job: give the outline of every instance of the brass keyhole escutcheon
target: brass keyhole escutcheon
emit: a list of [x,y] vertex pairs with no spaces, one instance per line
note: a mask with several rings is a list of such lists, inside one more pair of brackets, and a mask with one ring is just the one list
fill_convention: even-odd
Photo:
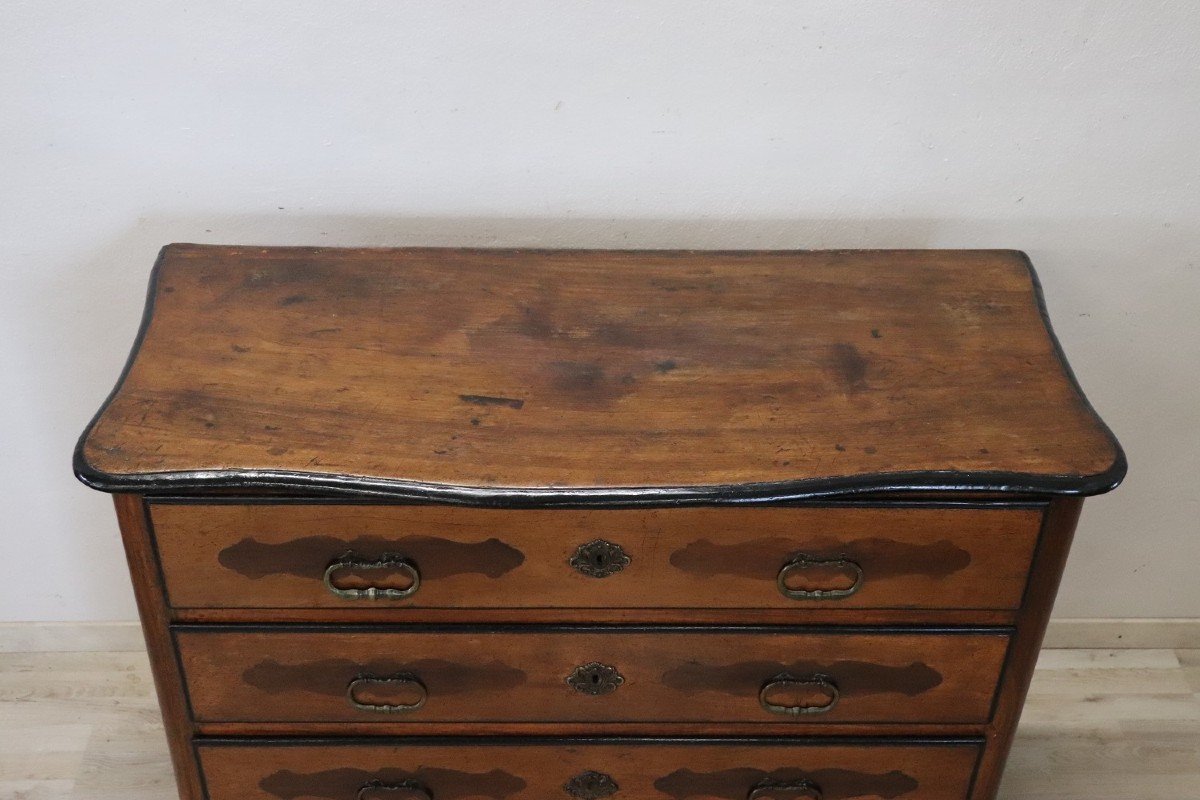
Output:
[[608,694],[614,691],[623,684],[625,679],[615,667],[597,662],[591,662],[577,667],[566,678],[567,683],[579,693],[595,696]]
[[619,572],[631,563],[631,558],[619,545],[600,538],[579,546],[569,561],[570,566],[582,574],[597,578],[604,578]]
[[565,792],[578,800],[601,800],[614,794],[619,790],[619,786],[610,775],[592,770],[587,770],[571,778],[562,786]]

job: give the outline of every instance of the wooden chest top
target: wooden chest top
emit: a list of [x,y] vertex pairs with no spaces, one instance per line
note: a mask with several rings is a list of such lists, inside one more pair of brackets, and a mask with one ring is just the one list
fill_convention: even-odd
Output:
[[751,252],[265,248],[183,245],[165,247],[153,274],[143,328],[122,379],[79,443],[75,467],[80,479],[102,490],[147,493],[252,489],[329,494],[369,494],[487,505],[527,505],[769,501],[853,492],[941,490],[1090,494],[1114,488],[1126,471],[1121,448],[1082,396],[1049,329],[1037,280],[1025,255],[1012,251],[863,251]]

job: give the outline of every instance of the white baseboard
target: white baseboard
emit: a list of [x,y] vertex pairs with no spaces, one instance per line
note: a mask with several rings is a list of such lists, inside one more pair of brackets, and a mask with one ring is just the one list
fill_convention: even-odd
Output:
[[1147,618],[1143,619],[1051,619],[1043,644],[1044,648],[1071,649],[1200,649],[1200,618]]
[[140,625],[136,622],[99,622],[81,623],[59,622],[19,622],[15,623],[0,623],[0,653],[29,652],[85,652],[108,651],[127,652],[144,651],[145,645]]
[[[1200,649],[1200,618],[1173,618],[1169,619],[1055,619],[1050,622],[1043,647],[1058,649]],[[137,622],[71,623],[66,622],[44,623],[20,623],[0,623],[0,652],[76,652],[109,651],[131,652],[144,650],[144,640]]]

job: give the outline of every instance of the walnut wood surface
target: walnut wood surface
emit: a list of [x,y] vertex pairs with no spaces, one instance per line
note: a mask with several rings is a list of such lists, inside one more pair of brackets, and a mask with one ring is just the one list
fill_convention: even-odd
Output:
[[[374,781],[393,784],[411,780],[438,800],[485,798],[492,800],[572,800],[563,787],[574,777],[590,770],[607,774],[619,788],[613,800],[744,800],[759,783],[810,781],[825,800],[860,800],[877,797],[892,800],[964,800],[979,747],[970,743],[933,745],[780,743],[766,744],[750,741],[719,744],[622,741],[522,745],[490,743],[477,744],[467,740],[460,744],[380,743],[338,744],[334,742],[296,746],[203,744],[198,747],[210,800],[355,800],[362,787]],[[771,798],[808,800],[814,795],[770,794]],[[399,800],[399,792],[379,795]]]
[[1030,585],[1019,615],[1011,656],[1006,667],[993,721],[971,794],[971,800],[992,800],[998,791],[1003,770],[1017,727],[1069,551],[1083,502],[1076,498],[1056,498],[1051,504],[1044,522],[1044,533],[1030,572]]
[[[496,510],[435,506],[266,504],[226,505],[152,503],[151,516],[171,604],[178,608],[502,608],[699,609],[732,608],[809,610],[847,608],[902,609],[1014,609],[1019,605],[1041,520],[1041,508],[992,506],[964,507],[683,508],[604,510]],[[368,560],[389,553],[409,556],[421,574],[417,592],[405,600],[343,599],[327,590],[321,580],[328,564],[349,551]],[[775,583],[780,570],[797,552],[816,558],[853,560],[863,569],[862,588],[842,599],[788,599]],[[619,572],[600,578],[581,574],[568,563],[579,546],[599,538],[619,545],[631,561]],[[821,586],[845,586],[845,575],[820,568],[811,571]],[[378,579],[396,577],[381,570]]]
[[[457,631],[449,629],[429,632],[326,631],[318,632],[177,630],[176,637],[197,721],[343,721],[394,723],[413,721],[682,721],[795,722],[798,727],[843,722],[980,722],[988,720],[1009,637],[998,633],[823,633],[696,631],[667,628],[644,631]],[[823,674],[839,687],[841,698],[829,712],[792,717],[765,711],[758,702],[761,688],[784,673],[802,681]],[[426,687],[428,698],[421,709],[401,715],[356,709],[347,699],[349,684],[359,678],[381,679],[401,675],[414,677]],[[593,696],[576,690],[566,680],[577,667],[595,662],[617,669],[623,681],[608,693]],[[779,705],[822,705],[828,696],[824,690],[783,685],[765,699]],[[371,703],[414,703],[417,694],[408,685],[372,692]]]
[[135,495],[117,494],[113,498],[142,627],[150,659],[156,692],[166,733],[180,800],[206,800],[192,745],[194,725],[189,712],[181,668],[176,655],[170,631],[162,582],[149,532],[147,511],[142,498]]
[[471,503],[715,502],[870,489],[941,488],[1090,493],[1111,489],[1125,472],[1121,451],[1074,384],[1042,317],[1039,291],[1024,255],[1007,251],[657,252],[408,249],[356,250],[171,245],[162,254],[152,288],[148,325],[123,383],[79,444],[76,472],[96,488],[152,492],[239,487],[381,493]]

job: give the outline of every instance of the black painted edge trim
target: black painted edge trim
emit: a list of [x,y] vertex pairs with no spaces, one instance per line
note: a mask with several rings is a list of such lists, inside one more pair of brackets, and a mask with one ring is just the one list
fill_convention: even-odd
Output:
[[[780,503],[757,503],[755,507],[762,507],[846,509],[932,509],[955,510],[1041,510],[1047,508],[1049,501],[1047,496],[1013,495],[1011,499],[968,499],[954,496],[943,499],[913,498],[881,499],[871,496],[858,500],[861,495],[848,498],[834,496]],[[335,495],[293,494],[183,494],[148,495],[145,499],[148,504],[158,506],[183,505],[300,505],[415,506],[436,505],[429,502],[405,501],[381,496],[349,498]],[[586,504],[563,504],[555,508],[591,508]],[[598,510],[614,510],[607,507]]]
[[967,789],[966,796],[968,798],[974,797],[975,787],[980,773],[980,769],[986,752],[988,748],[985,746],[979,748],[976,754],[975,759]]
[[255,633],[281,635],[308,633],[365,633],[399,635],[414,633],[477,634],[587,634],[736,635],[778,635],[885,636],[904,635],[1013,637],[1017,631],[1013,625],[980,626],[976,625],[857,625],[845,623],[825,624],[670,624],[614,623],[610,624],[530,623],[414,623],[392,622],[350,623],[305,623],[172,623],[169,628],[176,633],[202,634]]
[[1015,644],[1018,634],[1017,626],[1013,625],[1007,629],[1009,633],[1001,663],[1001,667],[994,686],[986,720],[986,724],[990,725],[994,723],[996,714],[1005,684],[1005,679],[1011,666],[1011,662],[1015,651]]
[[977,736],[933,736],[899,737],[894,735],[868,736],[811,735],[806,732],[805,736],[635,736],[551,736],[495,735],[476,736],[466,735],[344,736],[332,737],[310,736],[290,737],[268,736],[195,736],[196,746],[221,747],[272,746],[372,746],[385,747],[408,746],[528,746],[620,745],[653,746],[738,745],[761,746],[831,747],[841,745],[863,745],[907,747],[938,746],[981,746],[985,740]]
[[94,469],[84,456],[84,446],[93,429],[121,389],[135,361],[152,320],[160,270],[171,245],[162,248],[152,270],[141,325],[118,381],[78,440],[73,457],[74,475],[84,484],[100,491],[151,495],[238,490],[266,490],[319,493],[347,497],[374,497],[455,505],[503,508],[559,507],[625,507],[780,503],[827,497],[879,493],[963,491],[1090,496],[1114,490],[1127,474],[1127,458],[1116,437],[1091,405],[1071,369],[1050,322],[1042,286],[1028,255],[1014,250],[1026,266],[1041,319],[1062,370],[1082,406],[1092,416],[1113,447],[1115,459],[1107,469],[1092,475],[1050,475],[997,471],[909,471],[743,484],[720,484],[683,487],[604,487],[536,488],[451,485],[353,475],[320,474],[281,470],[212,470],[114,474]]

